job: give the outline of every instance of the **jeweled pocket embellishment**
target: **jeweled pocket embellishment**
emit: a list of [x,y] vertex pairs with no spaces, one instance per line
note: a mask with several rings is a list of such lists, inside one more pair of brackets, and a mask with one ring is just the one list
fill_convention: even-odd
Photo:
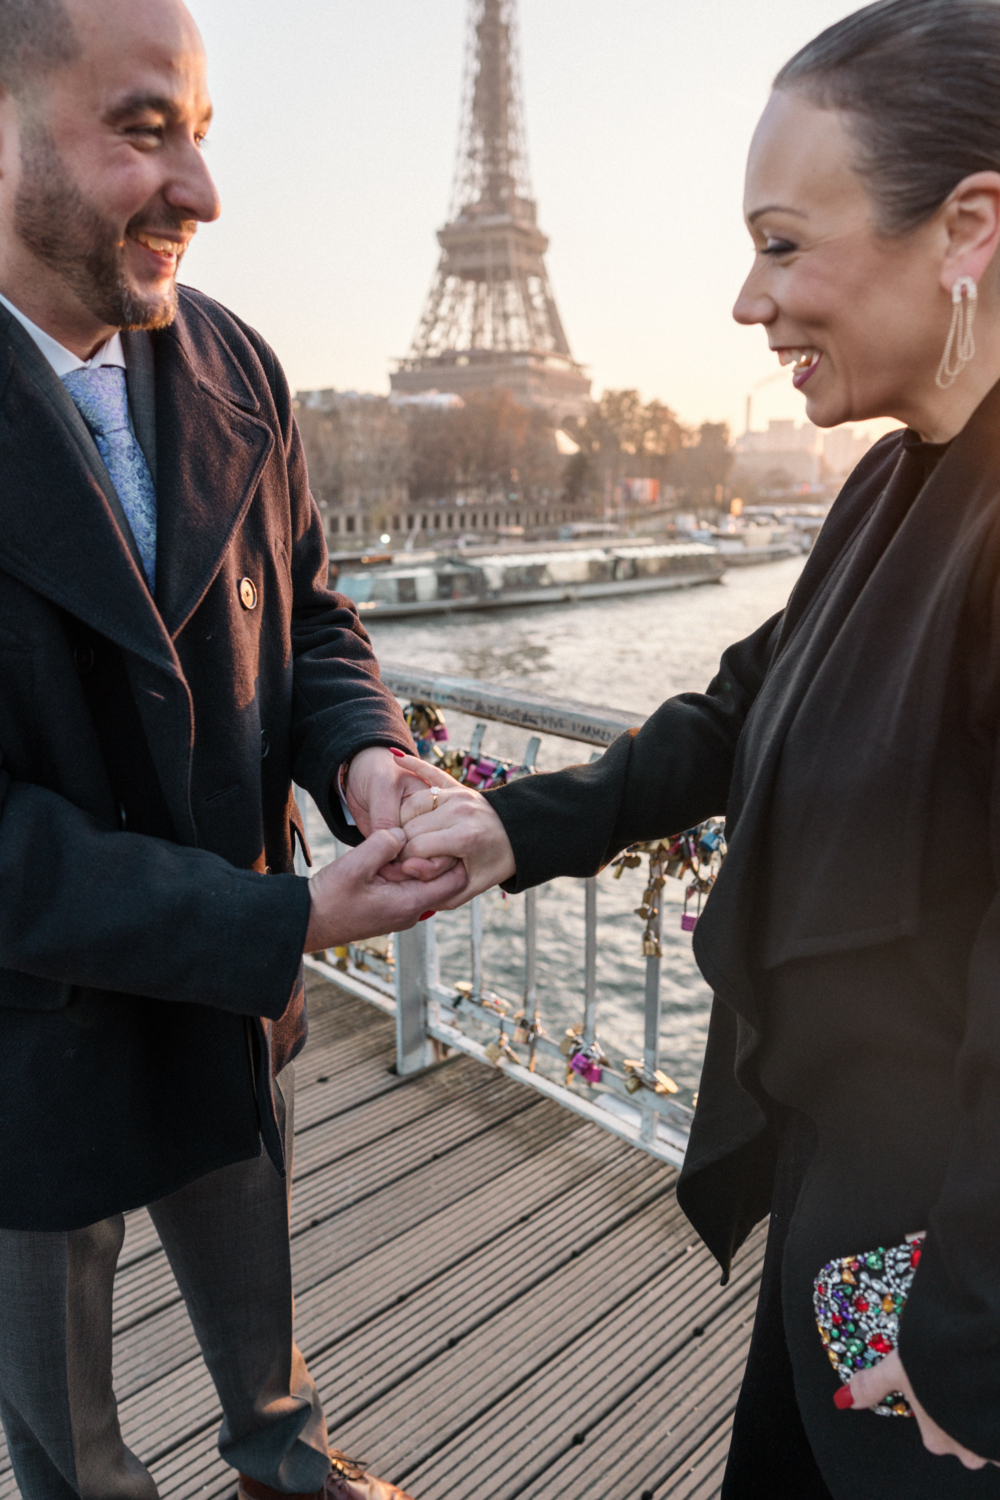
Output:
[[[924,1232],[908,1236],[904,1244],[887,1249],[883,1248],[833,1261],[824,1266],[815,1281],[813,1299],[817,1325],[829,1359],[844,1385],[856,1371],[875,1365],[897,1347],[900,1320],[921,1255]],[[912,1416],[912,1411],[903,1394],[890,1392],[873,1410],[880,1415]]]

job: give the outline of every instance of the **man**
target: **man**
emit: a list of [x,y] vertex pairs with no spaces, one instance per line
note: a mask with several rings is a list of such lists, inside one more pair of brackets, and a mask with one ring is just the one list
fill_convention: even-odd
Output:
[[[198,223],[215,219],[219,203],[200,151],[210,114],[199,35],[179,0],[0,0],[0,1413],[24,1500],[156,1500],[154,1481],[120,1438],[110,1374],[111,1287],[127,1208],[149,1204],[224,1405],[220,1450],[238,1472],[241,1500],[296,1493],[336,1500],[402,1500],[401,1493],[330,1450],[316,1390],[293,1340],[285,1172],[291,1128],[292,1060],[305,1039],[301,953],[408,925],[459,890],[464,872],[436,865],[427,883],[378,874],[399,853],[407,776],[396,757],[412,743],[351,606],[326,590],[326,552],[282,373],[262,339],[207,297],[175,286],[178,265]],[[308,881],[293,875],[293,778],[310,790],[333,829],[352,841],[338,791],[367,842]]]

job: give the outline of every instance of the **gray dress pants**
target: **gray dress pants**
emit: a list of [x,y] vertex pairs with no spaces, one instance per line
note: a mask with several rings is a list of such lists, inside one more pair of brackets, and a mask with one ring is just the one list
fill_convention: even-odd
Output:
[[[224,1412],[218,1449],[231,1466],[282,1492],[305,1493],[321,1490],[329,1467],[326,1426],[316,1389],[294,1340],[288,1217],[288,1189],[266,1155],[213,1172],[148,1207],[180,1288]],[[0,1412],[22,1500],[158,1500],[152,1475],[122,1441],[112,1383],[112,1300],[114,1273],[124,1237],[124,1217],[120,1214],[84,1229],[57,1233],[0,1230]],[[287,1158],[291,1164],[294,1071],[290,1065],[280,1076]]]

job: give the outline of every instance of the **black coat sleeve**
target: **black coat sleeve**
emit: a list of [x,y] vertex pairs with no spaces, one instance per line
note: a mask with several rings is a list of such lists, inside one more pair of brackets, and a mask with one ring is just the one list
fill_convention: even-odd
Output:
[[332,778],[339,765],[364,748],[381,745],[415,754],[415,747],[398,704],[381,680],[377,660],[353,602],[328,588],[328,557],[322,519],[310,491],[303,447],[284,373],[269,346],[248,325],[240,324],[261,359],[274,400],[287,471],[292,530],[291,566],[293,590],[292,645],[294,658],[293,775],[295,782],[309,791],[329,827],[343,842],[356,843],[361,838],[357,830],[347,827]]
[[[920,1402],[945,1432],[980,1456],[1000,1462],[1000,738],[998,734],[992,792],[990,826],[982,832],[988,838],[995,893],[978,927],[967,972],[967,1003],[965,1029],[957,1057],[956,1084],[959,1113],[944,1181],[926,1227],[928,1232],[910,1296],[900,1321],[899,1350]],[[997,584],[992,640],[1000,640],[1000,588]],[[1000,669],[1000,656],[994,648],[994,666]]]
[[59,795],[38,786],[11,780],[0,764],[0,968],[7,970],[0,985],[0,1005],[45,1009],[63,1002],[52,983],[207,1005],[277,1020],[286,1008],[301,958],[311,907],[307,880],[291,875],[266,876],[236,868],[217,854],[107,827]]
[[782,616],[777,615],[724,653],[718,673],[704,694],[686,693],[667,700],[640,728],[621,735],[598,762],[518,780],[487,795],[504,824],[514,852],[517,874],[507,889],[517,892],[561,875],[592,876],[628,844],[673,834],[726,810],[736,746],[747,715],[764,678]]

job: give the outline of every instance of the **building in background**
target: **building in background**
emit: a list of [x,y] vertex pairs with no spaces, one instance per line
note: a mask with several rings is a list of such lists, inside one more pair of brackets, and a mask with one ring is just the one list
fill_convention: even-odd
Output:
[[829,479],[842,481],[858,464],[875,440],[863,430],[850,427],[840,427],[825,432],[823,436],[823,456],[824,468]]
[[470,0],[466,85],[458,167],[449,222],[438,233],[442,257],[409,357],[400,361],[391,378],[392,393],[403,396],[432,391],[462,394],[507,390],[522,406],[545,410],[556,428],[587,413],[591,382],[572,355],[549,282],[544,257],[549,241],[538,226],[524,143],[516,36],[516,0]]
[[294,407],[306,455],[312,492],[320,507],[330,552],[395,549],[502,540],[555,534],[558,526],[579,516],[582,508],[567,495],[568,440],[553,428],[546,412],[524,408],[506,391],[475,393],[466,398],[434,395],[404,399],[330,390],[297,392]]
[[846,427],[822,431],[808,421],[798,424],[792,419],[770,420],[765,430],[744,432],[734,443],[735,460],[731,485],[761,498],[772,498],[836,488],[870,448],[874,440],[862,429]]

